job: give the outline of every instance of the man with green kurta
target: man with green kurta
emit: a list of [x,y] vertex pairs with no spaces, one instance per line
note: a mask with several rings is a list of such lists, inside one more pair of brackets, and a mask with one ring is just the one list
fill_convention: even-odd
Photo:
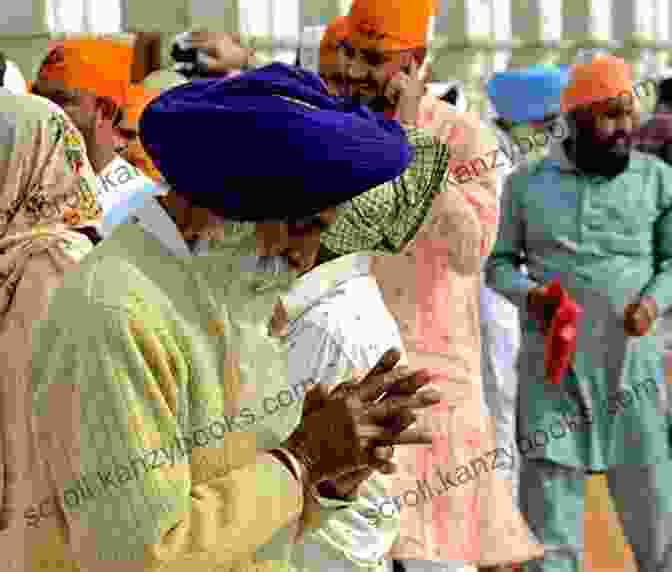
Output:
[[[521,506],[530,525],[547,550],[544,559],[526,564],[527,571],[579,571],[583,561],[583,517],[587,474],[606,471],[609,488],[640,571],[671,570],[669,528],[672,521],[670,496],[663,482],[669,471],[670,445],[669,404],[661,354],[654,331],[656,318],[672,307],[672,170],[660,160],[631,150],[631,133],[640,121],[629,68],[622,59],[602,55],[591,62],[573,67],[569,84],[562,93],[562,106],[571,134],[566,141],[555,144],[545,159],[527,165],[507,180],[497,242],[486,268],[488,284],[520,307],[523,333],[519,359],[518,446],[524,460],[521,477]],[[546,288],[551,279],[557,279],[566,292],[584,308],[578,328],[577,347],[567,374],[557,386],[547,381],[544,359],[546,334],[559,302]],[[520,272],[522,264],[528,268],[528,276]]]

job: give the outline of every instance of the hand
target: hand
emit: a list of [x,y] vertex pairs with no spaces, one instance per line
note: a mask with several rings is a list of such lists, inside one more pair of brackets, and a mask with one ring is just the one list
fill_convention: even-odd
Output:
[[366,480],[374,473],[373,469],[368,468],[355,471],[332,480],[326,480],[319,484],[317,488],[322,497],[352,501],[358,496],[358,490],[361,484]]
[[209,73],[226,74],[234,70],[248,67],[254,64],[254,50],[244,48],[241,44],[239,36],[222,33],[213,33],[205,31],[196,31],[191,33],[190,39],[191,47],[201,50],[206,53],[206,66]]
[[417,63],[414,57],[410,64],[409,73],[400,72],[389,80],[385,88],[384,93],[387,100],[395,106],[395,116],[401,124],[415,125],[418,115],[421,100],[425,93],[425,84],[424,79],[420,77]]
[[627,306],[624,312],[624,328],[628,336],[639,337],[646,335],[657,318],[658,314],[657,304],[653,298],[649,297],[644,297],[638,302],[632,303]]
[[[294,454],[305,466],[310,484],[317,486],[324,480],[335,480],[339,477],[364,469],[372,469],[387,473],[394,469],[394,465],[387,459],[391,456],[380,449],[398,444],[431,444],[432,438],[427,432],[407,429],[417,420],[411,410],[424,408],[437,404],[441,399],[440,392],[433,390],[417,393],[418,389],[428,384],[431,378],[428,372],[423,370],[412,372],[406,367],[394,367],[400,357],[399,351],[389,350],[379,363],[361,382],[341,384],[326,398],[323,389],[318,389],[306,405],[309,412],[303,416],[299,425],[283,446]],[[386,393],[390,395],[381,401],[376,401]]]
[[559,297],[555,296],[549,295],[547,286],[542,286],[531,289],[528,293],[527,304],[529,313],[538,321],[542,329],[542,333],[546,334],[550,327],[554,315],[559,305],[560,301]]

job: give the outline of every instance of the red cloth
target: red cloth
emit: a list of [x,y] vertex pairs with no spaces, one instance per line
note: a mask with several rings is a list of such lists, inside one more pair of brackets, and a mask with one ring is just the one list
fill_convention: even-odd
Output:
[[557,280],[553,280],[548,287],[548,295],[559,298],[559,303],[552,320],[551,325],[545,339],[545,367],[547,379],[554,384],[559,384],[567,373],[572,358],[576,350],[576,343],[578,324],[584,310],[573,300],[569,296]]

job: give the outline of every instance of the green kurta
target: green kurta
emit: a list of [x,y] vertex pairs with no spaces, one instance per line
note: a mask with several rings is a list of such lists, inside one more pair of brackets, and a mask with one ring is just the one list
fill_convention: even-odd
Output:
[[[509,178],[503,199],[502,217],[497,242],[487,266],[487,283],[521,308],[522,344],[519,358],[518,447],[527,458],[544,458],[565,465],[600,471],[619,464],[653,464],[670,458],[667,386],[665,382],[662,351],[654,331],[641,338],[626,338],[623,327],[623,309],[642,294],[655,298],[661,316],[672,303],[672,168],[655,158],[634,152],[628,170],[612,180],[580,174],[567,158],[558,144],[546,159],[525,167]],[[558,387],[544,380],[544,340],[534,320],[527,315],[525,304],[528,289],[557,277],[584,309],[573,369]],[[521,262],[527,265],[529,276],[520,272]]]

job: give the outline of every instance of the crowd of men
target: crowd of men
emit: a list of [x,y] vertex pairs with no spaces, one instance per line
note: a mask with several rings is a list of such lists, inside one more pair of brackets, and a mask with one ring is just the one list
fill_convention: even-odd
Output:
[[[27,83],[12,63],[0,60],[0,310],[0,569],[15,572],[159,572],[478,571],[577,572],[584,569],[585,483],[591,473],[606,473],[609,490],[639,572],[672,571],[671,410],[658,325],[672,304],[672,128],[669,81],[660,82],[657,112],[644,122],[628,64],[605,53],[567,67],[536,67],[497,73],[487,84],[497,121],[464,110],[454,84],[431,85],[426,45],[434,1],[354,0],[350,12],[328,24],[319,47],[319,73],[279,63],[262,64],[237,36],[197,32],[179,35],[174,44],[175,69],[155,71],[140,84],[130,82],[133,48],[111,39],[66,39],[47,54],[36,77]],[[519,145],[522,131],[544,137],[543,148],[527,154]]]

